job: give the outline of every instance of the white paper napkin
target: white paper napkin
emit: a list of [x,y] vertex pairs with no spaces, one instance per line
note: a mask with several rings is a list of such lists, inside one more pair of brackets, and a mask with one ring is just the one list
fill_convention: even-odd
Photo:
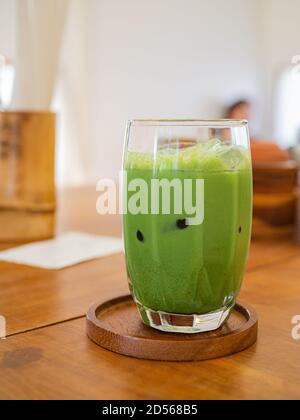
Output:
[[0,252],[0,261],[3,261],[49,269],[59,269],[77,264],[81,262],[121,252],[123,251],[123,240],[116,238],[92,235],[79,232],[68,232],[54,239],[29,244],[10,249]]

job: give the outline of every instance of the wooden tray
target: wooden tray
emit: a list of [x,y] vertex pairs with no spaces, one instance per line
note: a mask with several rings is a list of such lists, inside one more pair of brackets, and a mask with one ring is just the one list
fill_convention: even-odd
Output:
[[143,359],[171,361],[197,361],[217,358],[225,356],[244,350],[256,342],[258,321],[255,311],[247,306],[237,303],[228,320],[220,329],[210,332],[194,334],[167,333],[145,326],[140,319],[135,303],[130,295],[126,295],[95,304],[89,309],[86,320],[87,334],[92,341],[106,349],[120,354]]

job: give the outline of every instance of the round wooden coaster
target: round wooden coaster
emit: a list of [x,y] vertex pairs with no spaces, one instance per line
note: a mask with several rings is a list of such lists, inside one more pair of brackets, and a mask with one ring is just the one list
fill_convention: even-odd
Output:
[[159,331],[144,325],[140,319],[135,303],[130,295],[126,295],[92,305],[87,314],[87,334],[92,341],[106,349],[117,353],[143,359],[170,361],[192,361],[212,359],[226,356],[244,350],[256,342],[258,321],[254,310],[240,303],[236,304],[227,322],[219,329],[215,331],[195,334],[168,333]]

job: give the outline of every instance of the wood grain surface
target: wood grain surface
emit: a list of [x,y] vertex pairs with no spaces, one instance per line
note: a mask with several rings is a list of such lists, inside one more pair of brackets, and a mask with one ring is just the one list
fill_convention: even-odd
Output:
[[[104,297],[108,298],[127,292],[125,269],[122,254],[96,260],[56,272],[4,263],[0,263],[0,314],[7,316],[8,334],[15,334],[0,342],[0,399],[29,398],[34,399],[125,398],[194,398],[198,399],[229,398],[289,398],[300,399],[300,342],[292,338],[292,317],[300,313],[300,251],[287,236],[281,239],[252,241],[250,260],[240,299],[254,307],[258,314],[259,322],[259,335],[257,344],[238,354],[221,359],[202,362],[163,362],[139,360],[112,353],[97,346],[86,337],[84,316],[90,304]],[[59,199],[58,231],[74,229],[94,233],[121,235],[120,219],[97,217],[95,210],[96,193],[93,189],[66,191]]]

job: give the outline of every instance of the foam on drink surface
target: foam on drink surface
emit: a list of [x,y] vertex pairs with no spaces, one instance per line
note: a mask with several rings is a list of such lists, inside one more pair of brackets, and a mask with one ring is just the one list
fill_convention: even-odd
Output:
[[156,170],[176,170],[216,172],[223,171],[236,171],[250,169],[250,159],[247,150],[242,147],[229,145],[223,143],[218,139],[211,139],[209,141],[185,148],[166,147],[162,149],[158,150],[156,154],[133,152],[128,152],[126,156],[125,165],[125,169]]

